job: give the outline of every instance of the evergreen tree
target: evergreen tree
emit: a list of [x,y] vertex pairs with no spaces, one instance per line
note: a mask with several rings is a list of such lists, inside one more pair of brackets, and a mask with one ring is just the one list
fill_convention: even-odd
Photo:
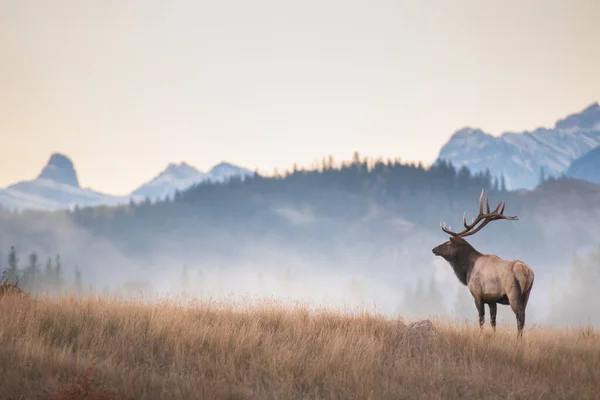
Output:
[[32,291],[37,291],[39,288],[40,274],[41,276],[40,266],[37,262],[38,258],[37,254],[34,252],[29,255],[29,263],[25,270],[23,286]]
[[490,169],[488,168],[486,168],[484,175],[484,186],[489,188],[493,188],[493,180]]
[[502,192],[506,192],[507,190],[505,179],[505,177],[503,173],[501,176],[500,191]]
[[56,291],[59,292],[61,291],[63,287],[62,266],[61,262],[60,257],[58,254],[55,259],[55,263],[53,277],[53,281],[55,288]]
[[14,246],[11,246],[10,251],[8,258],[8,264],[9,268],[6,272],[5,278],[12,283],[16,283],[18,280],[18,264],[19,260],[16,253]]
[[52,259],[49,257],[45,266],[43,278],[43,284],[44,290],[48,290],[51,291],[55,290],[55,278],[54,271],[52,263]]
[[470,170],[464,165],[459,169],[457,176],[457,182],[459,187],[464,190],[464,189],[469,187],[471,186],[470,184],[473,179],[473,177],[471,174]]
[[544,166],[541,166],[540,169],[539,183],[540,185],[544,183],[546,180],[546,178]]
[[81,272],[78,266],[76,264],[75,269],[75,280],[74,285],[75,293],[79,295],[83,294],[83,285]]
[[335,161],[333,156],[331,155],[329,155],[328,158],[328,165],[329,169],[334,169],[335,167]]

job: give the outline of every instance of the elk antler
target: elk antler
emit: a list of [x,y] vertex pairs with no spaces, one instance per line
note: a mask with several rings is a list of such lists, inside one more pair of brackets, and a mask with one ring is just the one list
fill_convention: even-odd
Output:
[[[503,213],[505,208],[505,204],[502,200],[494,210],[490,212],[489,199],[486,193],[486,214],[483,213],[483,199],[484,189],[483,189],[480,196],[479,203],[479,213],[477,217],[473,219],[472,224],[467,224],[466,219],[466,211],[463,215],[463,222],[465,229],[457,233],[451,231],[445,224],[440,223],[440,226],[443,231],[455,237],[466,237],[475,234],[491,221],[503,219],[510,220],[518,220],[517,216],[505,216]],[[474,227],[483,220],[483,223],[476,228]]]

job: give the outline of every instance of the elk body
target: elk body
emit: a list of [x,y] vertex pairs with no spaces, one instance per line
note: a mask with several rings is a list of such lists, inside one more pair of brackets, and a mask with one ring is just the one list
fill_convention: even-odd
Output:
[[525,311],[534,281],[534,272],[526,263],[516,260],[505,260],[495,255],[481,253],[471,246],[464,238],[477,232],[491,221],[503,219],[510,220],[517,220],[517,218],[503,215],[505,204],[501,201],[494,211],[490,211],[489,201],[486,195],[486,213],[483,212],[483,190],[479,200],[479,214],[470,225],[466,223],[466,212],[463,216],[463,223],[466,228],[457,233],[452,231],[444,225],[440,224],[441,229],[451,237],[448,241],[432,249],[434,255],[444,258],[450,264],[460,282],[467,286],[473,298],[478,312],[480,329],[485,322],[485,304],[489,305],[491,325],[495,332],[496,324],[497,304],[510,305],[516,316],[517,321],[518,337],[522,337],[522,333],[525,323]]

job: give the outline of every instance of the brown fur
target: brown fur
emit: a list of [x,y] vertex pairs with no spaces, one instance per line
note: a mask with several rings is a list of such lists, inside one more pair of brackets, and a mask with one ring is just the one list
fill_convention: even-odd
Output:
[[481,253],[475,249],[463,238],[452,236],[450,240],[436,247],[432,251],[436,256],[440,256],[450,263],[459,281],[467,286],[474,299],[479,316],[479,325],[483,327],[485,316],[484,304],[488,304],[490,310],[491,328],[496,329],[496,320],[497,304],[510,305],[517,318],[518,337],[521,337],[525,322],[525,311],[534,281],[534,272],[526,263],[516,260],[504,260],[495,255]]

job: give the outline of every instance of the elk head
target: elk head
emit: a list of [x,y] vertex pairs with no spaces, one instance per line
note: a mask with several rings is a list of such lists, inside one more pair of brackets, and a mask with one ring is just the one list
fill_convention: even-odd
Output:
[[476,250],[463,238],[475,234],[490,222],[496,220],[504,219],[509,220],[517,220],[517,216],[506,216],[503,214],[505,206],[504,202],[500,201],[497,207],[492,212],[490,209],[488,196],[486,194],[486,213],[483,212],[483,200],[484,190],[482,190],[479,200],[479,212],[477,217],[472,220],[471,224],[467,224],[466,219],[466,211],[463,215],[463,221],[464,229],[459,232],[454,232],[444,224],[440,223],[440,228],[446,233],[450,235],[450,239],[432,249],[433,254],[443,257],[447,261],[451,263],[464,256],[468,256],[468,254]]

